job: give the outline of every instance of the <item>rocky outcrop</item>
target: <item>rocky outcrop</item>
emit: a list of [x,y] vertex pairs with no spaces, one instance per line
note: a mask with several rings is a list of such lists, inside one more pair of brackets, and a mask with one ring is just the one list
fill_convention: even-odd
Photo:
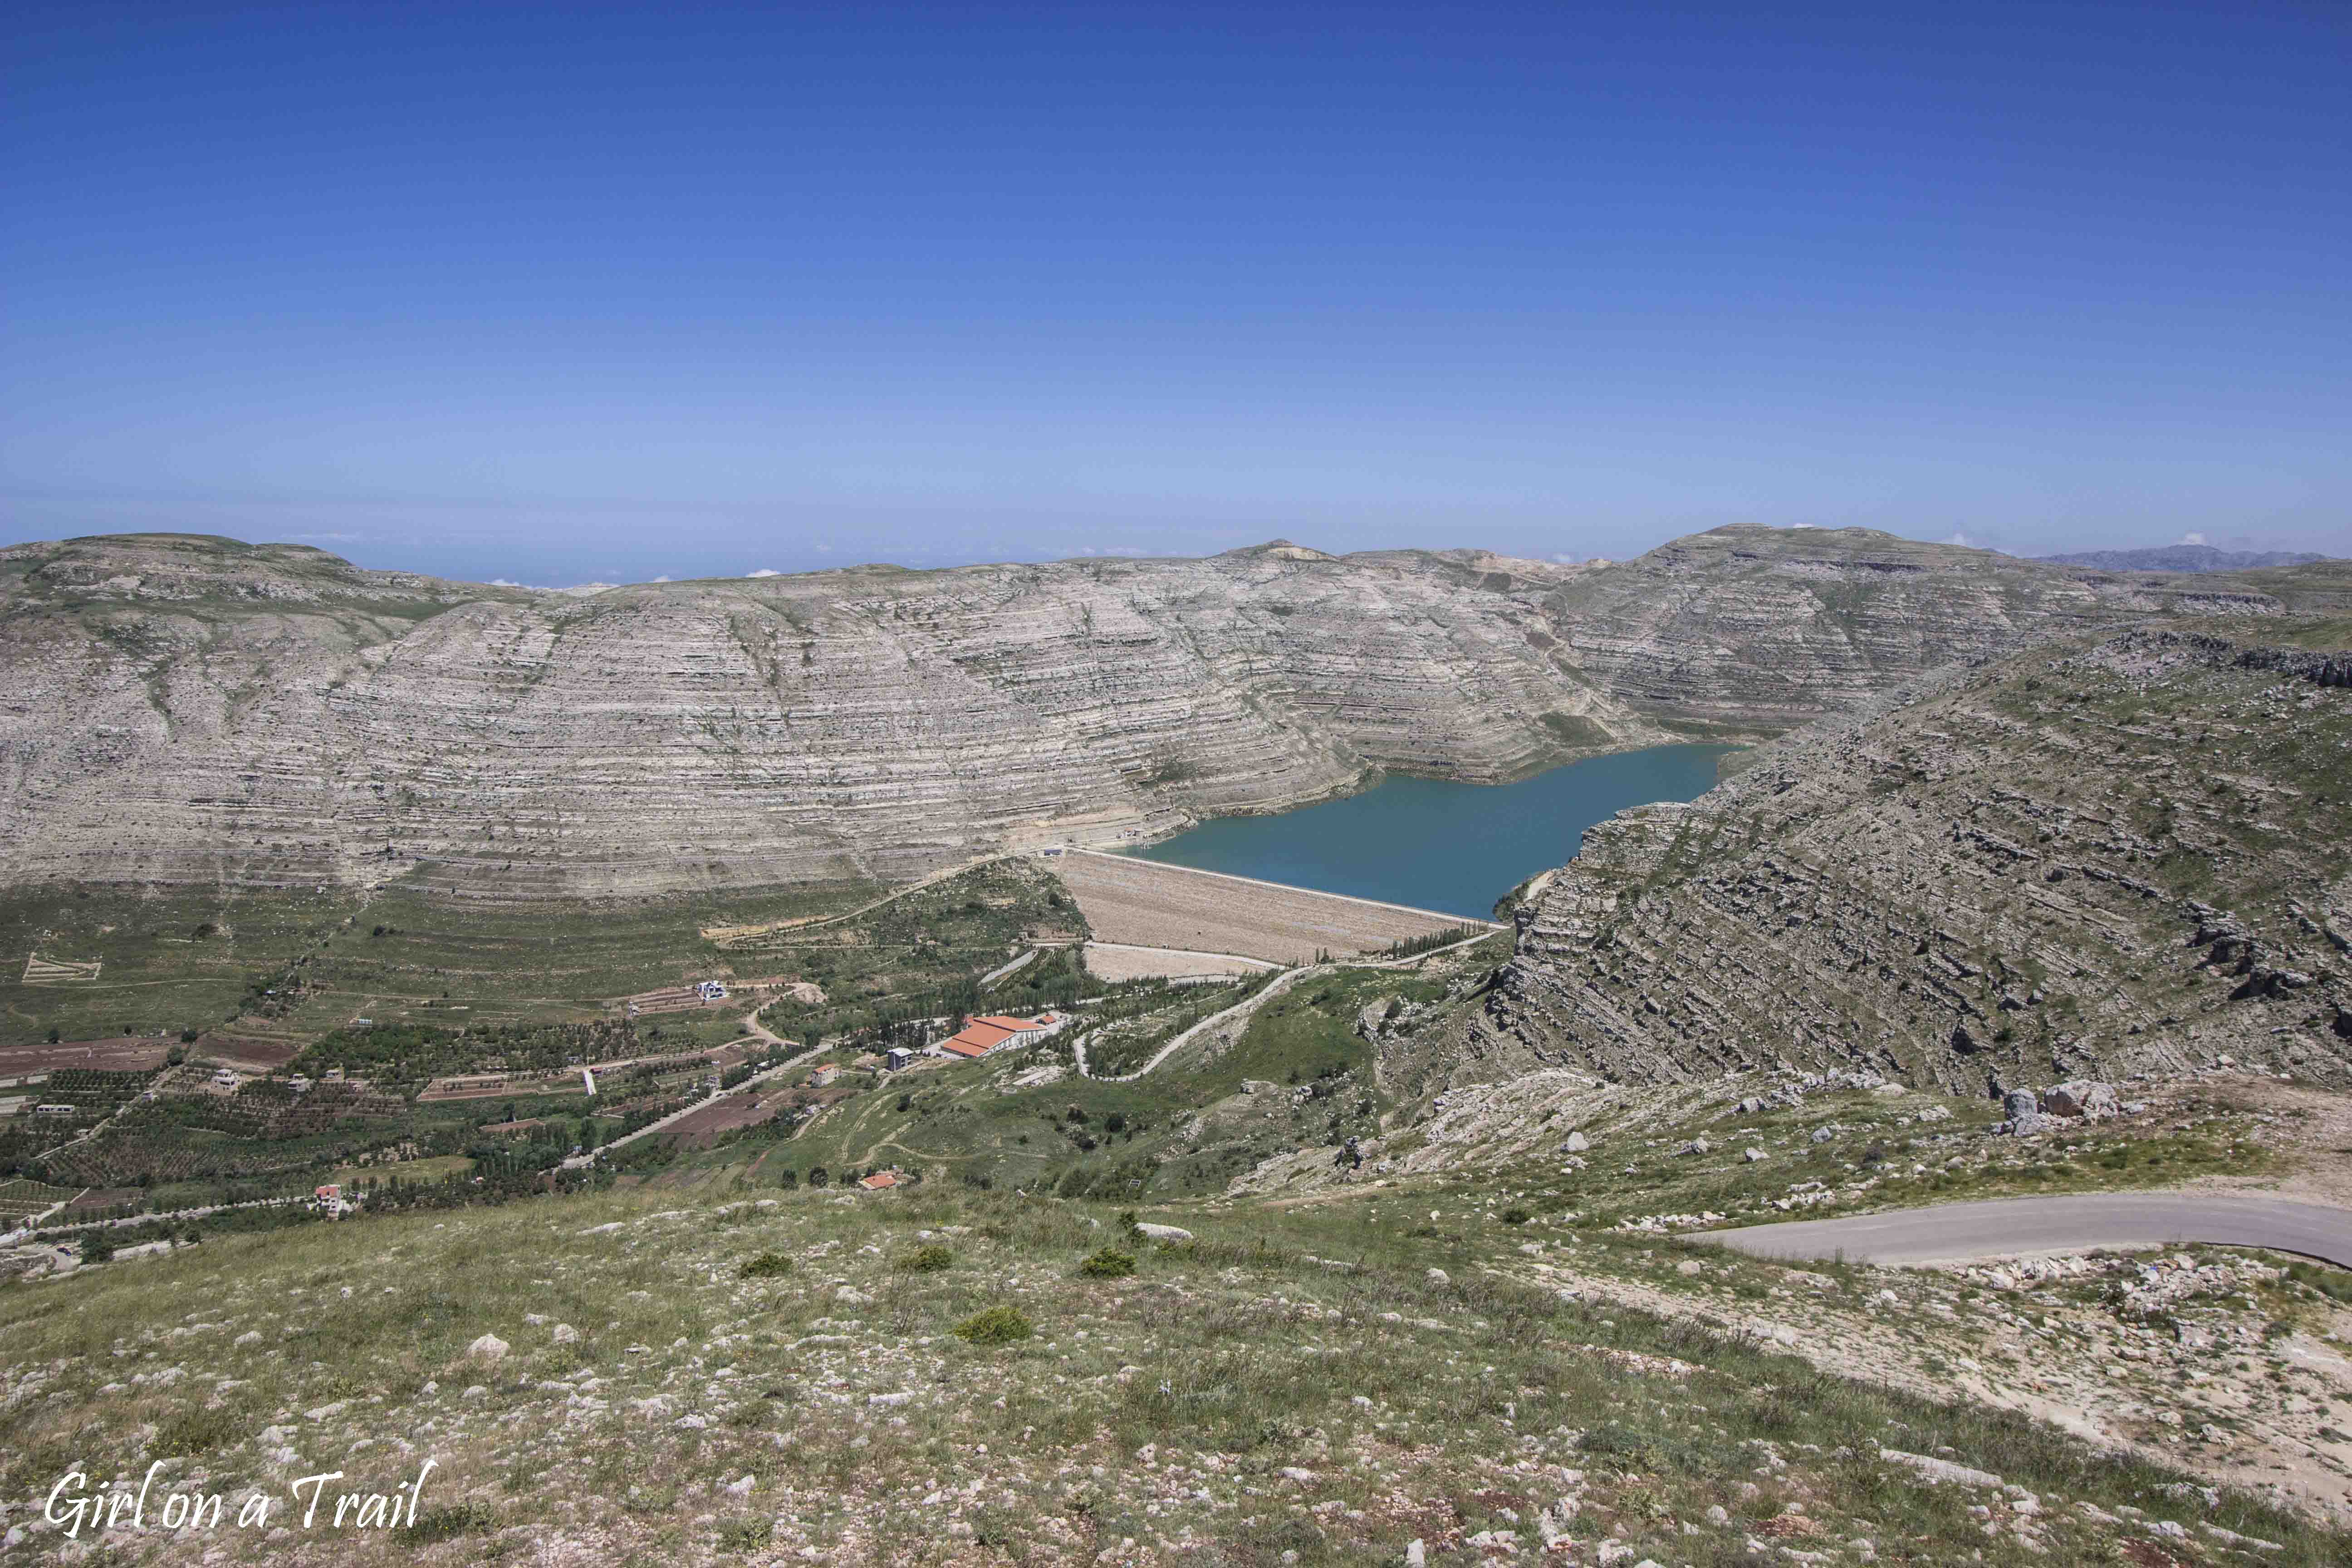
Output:
[[1816,725],[1761,750],[1748,771],[1695,803],[1628,811],[1587,834],[1581,855],[1517,910],[1517,948],[1456,1047],[1455,1079],[1559,1066],[1626,1080],[1690,1080],[1743,1068],[1847,1068],[1972,1094],[2067,1079],[2047,1104],[2022,1093],[2019,1115],[2098,1113],[2108,1081],[2234,1061],[2333,1082],[2351,1077],[2352,971],[2338,942],[2352,691],[2327,679],[2341,653],[2252,646],[2223,636],[2137,632],[1926,680],[1861,716]]
[[[1724,529],[1620,566],[1563,566],[1462,551],[1333,556],[1284,542],[1203,560],[1079,562],[916,573],[889,567],[549,595],[362,570],[316,551],[182,536],[114,536],[0,550],[0,879],[360,887],[397,878],[470,895],[520,899],[915,876],[968,858],[1047,840],[1097,842],[1167,830],[1210,815],[1276,809],[1355,787],[1380,768],[1497,782],[1575,756],[1706,732],[1762,736],[1853,704],[1951,658],[2009,650],[2037,637],[2190,604],[2175,591],[1859,531]],[[2205,577],[2194,604],[2267,615],[2282,601]]]
[[1581,752],[1663,736],[1548,656],[1540,595],[1570,569],[1413,553],[1344,562],[1286,544],[1201,561],[1087,563],[915,573],[880,566],[807,576],[645,585],[578,597],[469,587],[357,569],[315,552],[131,536],[0,552],[0,666],[9,674],[0,715],[0,879],[350,884],[404,877],[471,893],[515,898],[912,875],[1028,841],[1163,831],[1205,815],[1272,809],[1350,789],[1380,768],[1500,781]]
[[2273,615],[2286,607],[2275,593],[2240,586],[2225,577],[2114,574],[2022,561],[1988,552],[1914,542],[1870,530],[1792,530],[1735,525],[1673,542],[1629,563],[1570,579],[1548,596],[1544,606],[1567,658],[1599,686],[1650,720],[1686,734],[1745,739],[1778,733],[1826,714],[1846,712],[1909,677],[1952,663],[2006,655],[2030,643],[2134,617],[2164,615]]

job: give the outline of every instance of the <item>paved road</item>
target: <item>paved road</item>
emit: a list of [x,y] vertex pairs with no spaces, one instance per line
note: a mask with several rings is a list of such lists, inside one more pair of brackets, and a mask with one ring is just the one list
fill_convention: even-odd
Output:
[[2024,1198],[1969,1203],[1703,1233],[1694,1237],[1758,1255],[1795,1260],[1843,1257],[1856,1262],[1902,1265],[2080,1250],[2094,1247],[2193,1242],[2271,1248],[2352,1268],[2352,1211],[2263,1197],[2168,1193],[2136,1193]]

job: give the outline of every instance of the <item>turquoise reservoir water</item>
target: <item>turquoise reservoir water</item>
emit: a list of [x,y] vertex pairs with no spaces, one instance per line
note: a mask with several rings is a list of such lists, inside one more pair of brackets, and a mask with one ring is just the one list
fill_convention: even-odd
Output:
[[1574,858],[1583,830],[1626,807],[1657,801],[1694,799],[1716,783],[1717,759],[1733,748],[1717,745],[1675,745],[1590,759],[1499,787],[1393,775],[1369,792],[1273,816],[1221,818],[1133,853],[1146,858],[1483,919],[1501,897],[1522,880]]

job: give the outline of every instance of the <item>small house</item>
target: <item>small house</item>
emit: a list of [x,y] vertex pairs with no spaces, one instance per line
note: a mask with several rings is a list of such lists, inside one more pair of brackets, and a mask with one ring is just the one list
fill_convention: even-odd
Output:
[[892,1047],[884,1054],[884,1064],[886,1070],[896,1071],[903,1069],[912,1063],[915,1054],[912,1050],[903,1047]]

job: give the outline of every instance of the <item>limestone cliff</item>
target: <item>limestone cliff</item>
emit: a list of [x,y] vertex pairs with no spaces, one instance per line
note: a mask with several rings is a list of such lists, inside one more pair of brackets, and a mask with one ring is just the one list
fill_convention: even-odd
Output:
[[1763,736],[1846,706],[1957,655],[2006,651],[2039,636],[2187,606],[2275,614],[2292,600],[2293,573],[2257,590],[2208,575],[2189,588],[1847,531],[1733,529],[1683,541],[1624,566],[1570,567],[1459,551],[1331,556],[1283,542],[1203,560],[1096,561],[916,573],[889,567],[548,595],[362,570],[317,551],[173,535],[111,536],[0,550],[0,884],[47,879],[359,886],[399,877],[488,896],[524,899],[908,875],[1025,842],[1160,831],[1202,816],[1276,808],[1353,787],[1377,768],[1499,781],[1577,755],[1708,731]]
[[1946,673],[1882,699],[1868,714],[1821,722],[1759,751],[1748,770],[1693,804],[1635,808],[1588,833],[1580,858],[1531,889],[1518,911],[1517,952],[1454,1039],[1419,1041],[1392,1065],[1424,1078],[1496,1079],[1542,1064],[1633,1080],[1692,1080],[1748,1067],[1856,1068],[1970,1093],[1997,1083],[2174,1071],[2229,1056],[2342,1085],[2352,1069],[2352,622],[2134,630]]

